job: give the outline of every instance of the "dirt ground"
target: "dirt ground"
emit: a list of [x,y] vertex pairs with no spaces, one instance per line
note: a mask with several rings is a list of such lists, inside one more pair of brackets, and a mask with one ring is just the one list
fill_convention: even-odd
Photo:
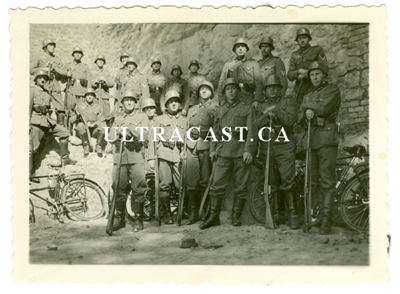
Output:
[[[129,222],[125,228],[115,232],[110,238],[105,231],[107,221],[105,217],[92,221],[77,221],[67,220],[63,224],[49,218],[43,210],[35,209],[36,222],[30,224],[30,262],[36,264],[166,264],[199,265],[369,265],[369,240],[367,235],[354,233],[344,227],[334,226],[331,236],[319,236],[317,227],[312,229],[309,235],[300,230],[290,230],[285,224],[274,230],[269,230],[252,218],[246,205],[242,227],[232,227],[226,210],[221,213],[221,226],[200,230],[197,224],[189,226],[163,225],[159,227],[153,222],[145,222],[145,230],[139,233],[134,233]],[[79,171],[85,172],[89,178],[97,182],[107,194],[112,164],[112,154],[102,159],[91,153],[88,159],[82,159],[82,146],[71,146],[71,157],[78,160],[78,166],[66,167],[66,172]],[[37,174],[42,175],[57,172],[46,166],[58,157],[54,151],[50,151],[52,144],[49,145],[47,153]],[[180,240],[187,237],[194,237],[198,246],[185,249],[180,248]],[[43,202],[31,197],[35,205],[43,206]],[[56,250],[49,250],[48,246],[55,246]],[[40,185],[45,184],[44,179]]]

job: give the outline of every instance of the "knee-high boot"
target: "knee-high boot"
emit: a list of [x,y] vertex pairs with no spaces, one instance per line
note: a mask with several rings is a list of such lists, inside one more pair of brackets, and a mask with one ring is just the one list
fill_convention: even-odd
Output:
[[242,212],[246,202],[246,198],[241,198],[237,197],[235,203],[233,211],[232,224],[234,226],[241,226],[241,218]]
[[162,191],[164,192],[160,192],[160,201],[162,205],[164,212],[164,223],[167,224],[174,224],[170,207],[170,197],[169,192],[168,192]]
[[290,229],[299,229],[299,223],[298,219],[294,206],[293,195],[292,191],[284,191],[285,196],[288,208],[288,222]]
[[221,209],[222,204],[223,196],[215,195],[211,195],[210,200],[211,198],[211,204],[210,215],[205,222],[201,223],[199,227],[201,229],[206,229],[213,226],[217,226],[220,225],[220,219],[219,217]]
[[186,224],[186,225],[190,225],[196,223],[198,219],[198,191],[196,190],[188,190],[187,193],[189,197],[188,197],[190,209],[190,216]]

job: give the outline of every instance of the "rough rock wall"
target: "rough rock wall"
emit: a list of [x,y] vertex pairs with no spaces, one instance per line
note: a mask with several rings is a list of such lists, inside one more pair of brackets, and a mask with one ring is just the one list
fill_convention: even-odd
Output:
[[[280,56],[288,69],[290,57],[293,51],[297,50],[298,46],[294,40],[296,31],[301,25],[292,24],[150,24],[100,24],[78,25],[69,24],[43,25],[31,25],[31,57],[41,51],[41,42],[48,37],[53,38],[57,42],[56,53],[64,62],[70,61],[72,48],[80,45],[84,51],[83,61],[93,68],[95,55],[104,54],[107,60],[106,66],[114,76],[120,66],[119,59],[119,54],[126,51],[136,60],[142,73],[146,73],[150,68],[151,60],[156,57],[160,58],[163,63],[162,69],[169,73],[171,68],[175,64],[180,64],[186,73],[189,60],[198,59],[201,64],[201,70],[213,84],[217,86],[221,70],[225,62],[233,57],[232,44],[236,37],[243,36],[250,41],[250,49],[249,56],[257,59],[261,58],[258,46],[260,39],[264,36],[271,36],[275,43],[275,50],[272,54]],[[325,50],[329,64],[329,79],[340,87],[342,94],[342,105],[339,118],[342,124],[343,136],[352,136],[360,134],[368,137],[369,105],[368,84],[369,86],[368,24],[323,24],[307,25],[313,37],[312,45],[318,44]],[[292,92],[293,83],[289,83],[288,93]]]

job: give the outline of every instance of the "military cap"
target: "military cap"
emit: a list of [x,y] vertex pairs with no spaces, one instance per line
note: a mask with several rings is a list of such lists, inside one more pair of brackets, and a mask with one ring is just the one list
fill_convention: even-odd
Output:
[[39,68],[35,71],[34,76],[34,81],[36,81],[36,79],[40,76],[46,76],[46,78],[49,78],[49,73],[47,68]]
[[137,64],[132,57],[129,57],[126,62],[126,64],[131,63],[132,63],[137,67],[139,66]]
[[328,75],[328,69],[326,68],[326,64],[320,61],[314,61],[309,65],[308,72],[308,76],[309,76],[311,71],[318,69],[322,70],[325,74],[326,75]]
[[199,69],[200,67],[200,66],[197,60],[194,60],[190,61],[190,63],[188,69],[190,69],[190,66],[194,64],[198,66]]
[[214,88],[213,84],[209,81],[205,81],[207,80],[204,81],[200,84],[198,88],[197,93],[199,96],[200,89],[202,86],[206,86],[209,87],[212,93],[212,98],[214,95]]
[[240,37],[236,39],[235,38],[234,44],[232,48],[232,51],[235,51],[235,46],[239,44],[244,44],[249,52],[249,49],[250,51],[247,40],[245,38],[241,37]]
[[179,65],[175,65],[172,67],[171,74],[172,75],[174,70],[177,69],[179,69],[181,74],[183,74],[181,67]]
[[227,78],[224,83],[223,92],[222,90],[223,94],[225,94],[225,90],[226,86],[231,85],[236,85],[240,90],[239,83],[235,78]]
[[144,100],[143,98],[142,105],[142,110],[144,110],[144,108],[149,107],[155,107],[155,108],[157,107],[155,102],[154,99],[150,98],[145,98]]
[[120,55],[120,60],[122,63],[122,58],[124,57],[128,57],[129,59],[129,55],[125,52]]
[[259,47],[259,49],[261,49],[261,45],[264,44],[268,44],[273,48],[271,49],[275,49],[273,39],[269,37],[263,37],[260,42]]
[[82,56],[84,55],[83,52],[82,48],[77,46],[78,47],[74,47],[72,52],[72,56],[73,56],[75,52],[79,52],[83,55]]
[[278,86],[282,87],[280,77],[278,75],[272,74],[274,75],[271,75],[267,78],[266,83],[264,87],[265,88],[269,86],[276,85],[280,85]]
[[42,45],[42,49],[44,49],[44,48],[48,46],[46,45],[53,44],[54,44],[54,47],[56,47],[56,43],[51,39],[47,39],[43,41]]
[[124,90],[122,97],[121,102],[126,98],[134,98],[135,102],[137,102],[137,100],[136,93],[134,91],[130,90],[126,90],[125,92]]
[[87,88],[85,92],[85,96],[88,94],[94,94],[96,97],[96,94],[93,88]]
[[297,31],[296,37],[295,41],[297,41],[298,37],[301,35],[307,35],[311,41],[312,39],[312,38],[310,34],[310,32],[308,28],[302,27],[303,28],[299,28]]
[[104,61],[104,65],[106,62],[106,60],[104,55],[98,55],[94,61],[95,64],[96,62],[96,61],[100,59]]
[[162,64],[160,60],[158,59],[154,59],[156,60],[153,60],[150,67],[152,67],[154,63],[159,63],[161,67]]
[[172,89],[170,90],[166,93],[165,98],[164,106],[167,107],[167,102],[173,98],[178,98],[181,104],[182,102],[182,101],[179,94],[176,90]]

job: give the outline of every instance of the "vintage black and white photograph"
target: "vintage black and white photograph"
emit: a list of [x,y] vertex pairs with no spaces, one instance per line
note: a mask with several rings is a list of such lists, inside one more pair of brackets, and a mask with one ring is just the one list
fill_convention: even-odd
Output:
[[353,21],[312,21],[270,22],[257,19],[253,22],[139,21],[89,22],[30,22],[26,56],[30,63],[23,69],[29,97],[25,99],[29,134],[29,146],[26,150],[26,173],[18,176],[29,178],[29,185],[25,195],[26,231],[29,235],[28,260],[29,265],[135,265],[350,266],[371,267],[371,233],[373,208],[370,204],[370,194],[370,153],[374,146],[370,139],[371,94],[371,22]]

